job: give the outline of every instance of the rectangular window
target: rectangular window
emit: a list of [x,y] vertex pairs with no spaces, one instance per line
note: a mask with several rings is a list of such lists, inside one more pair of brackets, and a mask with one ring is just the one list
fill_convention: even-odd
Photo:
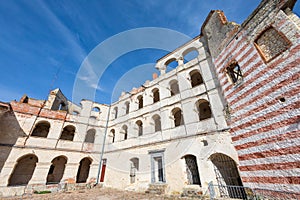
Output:
[[282,33],[278,32],[275,28],[271,27],[269,27],[260,34],[254,42],[254,44],[262,58],[263,58],[264,62],[268,62],[270,61],[279,55],[283,52],[288,49],[291,44],[291,43]]

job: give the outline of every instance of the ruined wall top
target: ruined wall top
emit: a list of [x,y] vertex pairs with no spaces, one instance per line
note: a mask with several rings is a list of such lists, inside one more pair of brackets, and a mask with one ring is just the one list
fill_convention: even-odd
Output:
[[[245,21],[240,25],[233,22],[229,22],[223,12],[219,10],[215,10],[211,11],[203,24],[201,28],[201,35],[206,39],[209,51],[213,58],[216,58],[222,51],[230,42],[232,40],[237,37],[238,33],[247,28],[248,32],[254,32],[253,29],[257,28],[258,25],[261,25],[261,21],[272,13],[276,13],[287,8],[291,8],[292,9],[295,4],[296,0],[263,0],[259,5]],[[253,35],[242,35],[250,40],[257,38]]]

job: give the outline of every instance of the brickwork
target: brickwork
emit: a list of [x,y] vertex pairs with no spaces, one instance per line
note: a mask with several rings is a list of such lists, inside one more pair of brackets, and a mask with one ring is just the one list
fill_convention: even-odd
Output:
[[[229,41],[219,55],[213,57],[214,62],[224,97],[228,103],[231,118],[228,122],[231,128],[232,139],[239,156],[240,163],[239,167],[244,185],[249,187],[282,191],[300,192],[298,171],[299,167],[299,119],[300,115],[299,98],[299,92],[300,88],[299,77],[300,62],[299,58],[300,52],[299,27],[294,23],[295,19],[291,19],[285,12],[287,6],[292,6],[295,1],[278,1],[267,0],[262,2],[249,18],[242,24],[235,36],[226,40]],[[243,81],[236,85],[229,81],[225,73],[225,68],[232,60],[236,60],[241,68],[243,76]]]

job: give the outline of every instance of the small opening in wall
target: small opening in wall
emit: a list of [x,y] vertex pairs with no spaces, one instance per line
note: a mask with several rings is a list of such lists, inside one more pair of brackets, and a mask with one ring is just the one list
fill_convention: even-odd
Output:
[[238,40],[238,36],[236,36],[235,39]]
[[281,102],[285,102],[287,100],[283,97],[280,97],[279,100]]

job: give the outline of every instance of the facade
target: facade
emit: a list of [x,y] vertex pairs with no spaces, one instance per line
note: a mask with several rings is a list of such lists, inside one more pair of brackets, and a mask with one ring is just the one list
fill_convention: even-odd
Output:
[[[291,192],[300,192],[300,185],[299,167],[300,163],[299,146],[299,98],[300,84],[299,79],[300,59],[300,19],[291,11],[296,1],[288,0],[282,1],[262,1],[258,7],[239,28],[231,27],[222,13],[215,12],[211,14],[211,18],[216,19],[219,15],[219,22],[210,19],[202,28],[203,37],[214,39],[208,41],[208,45],[212,55],[214,64],[221,86],[223,94],[227,102],[227,110],[230,114],[229,125],[233,143],[239,155],[239,165],[240,173],[244,186]],[[214,33],[225,33],[225,30],[230,36],[218,34]]]
[[[299,136],[299,67],[300,20],[292,11],[295,0],[264,0],[241,26],[227,20],[222,11],[211,11],[201,29],[201,34],[157,61],[156,67],[160,72],[159,76],[154,75],[153,80],[145,82],[142,86],[120,96],[119,100],[111,105],[105,105],[82,99],[80,107],[68,101],[59,89],[51,91],[47,100],[35,100],[24,95],[19,102],[0,103],[0,192],[2,196],[18,195],[35,190],[58,190],[63,187],[74,187],[78,185],[93,185],[100,182],[105,186],[128,190],[153,192],[157,190],[171,194],[179,194],[185,191],[191,191],[196,194],[204,194],[212,184],[219,186],[219,194],[234,198],[245,198],[246,191],[242,188],[238,197],[229,187],[245,186],[257,190],[263,190],[275,193],[290,192],[299,195],[300,188],[299,167],[300,161],[298,144]],[[177,63],[177,68],[167,72],[168,66],[173,62]],[[221,185],[229,186],[223,192]]]

